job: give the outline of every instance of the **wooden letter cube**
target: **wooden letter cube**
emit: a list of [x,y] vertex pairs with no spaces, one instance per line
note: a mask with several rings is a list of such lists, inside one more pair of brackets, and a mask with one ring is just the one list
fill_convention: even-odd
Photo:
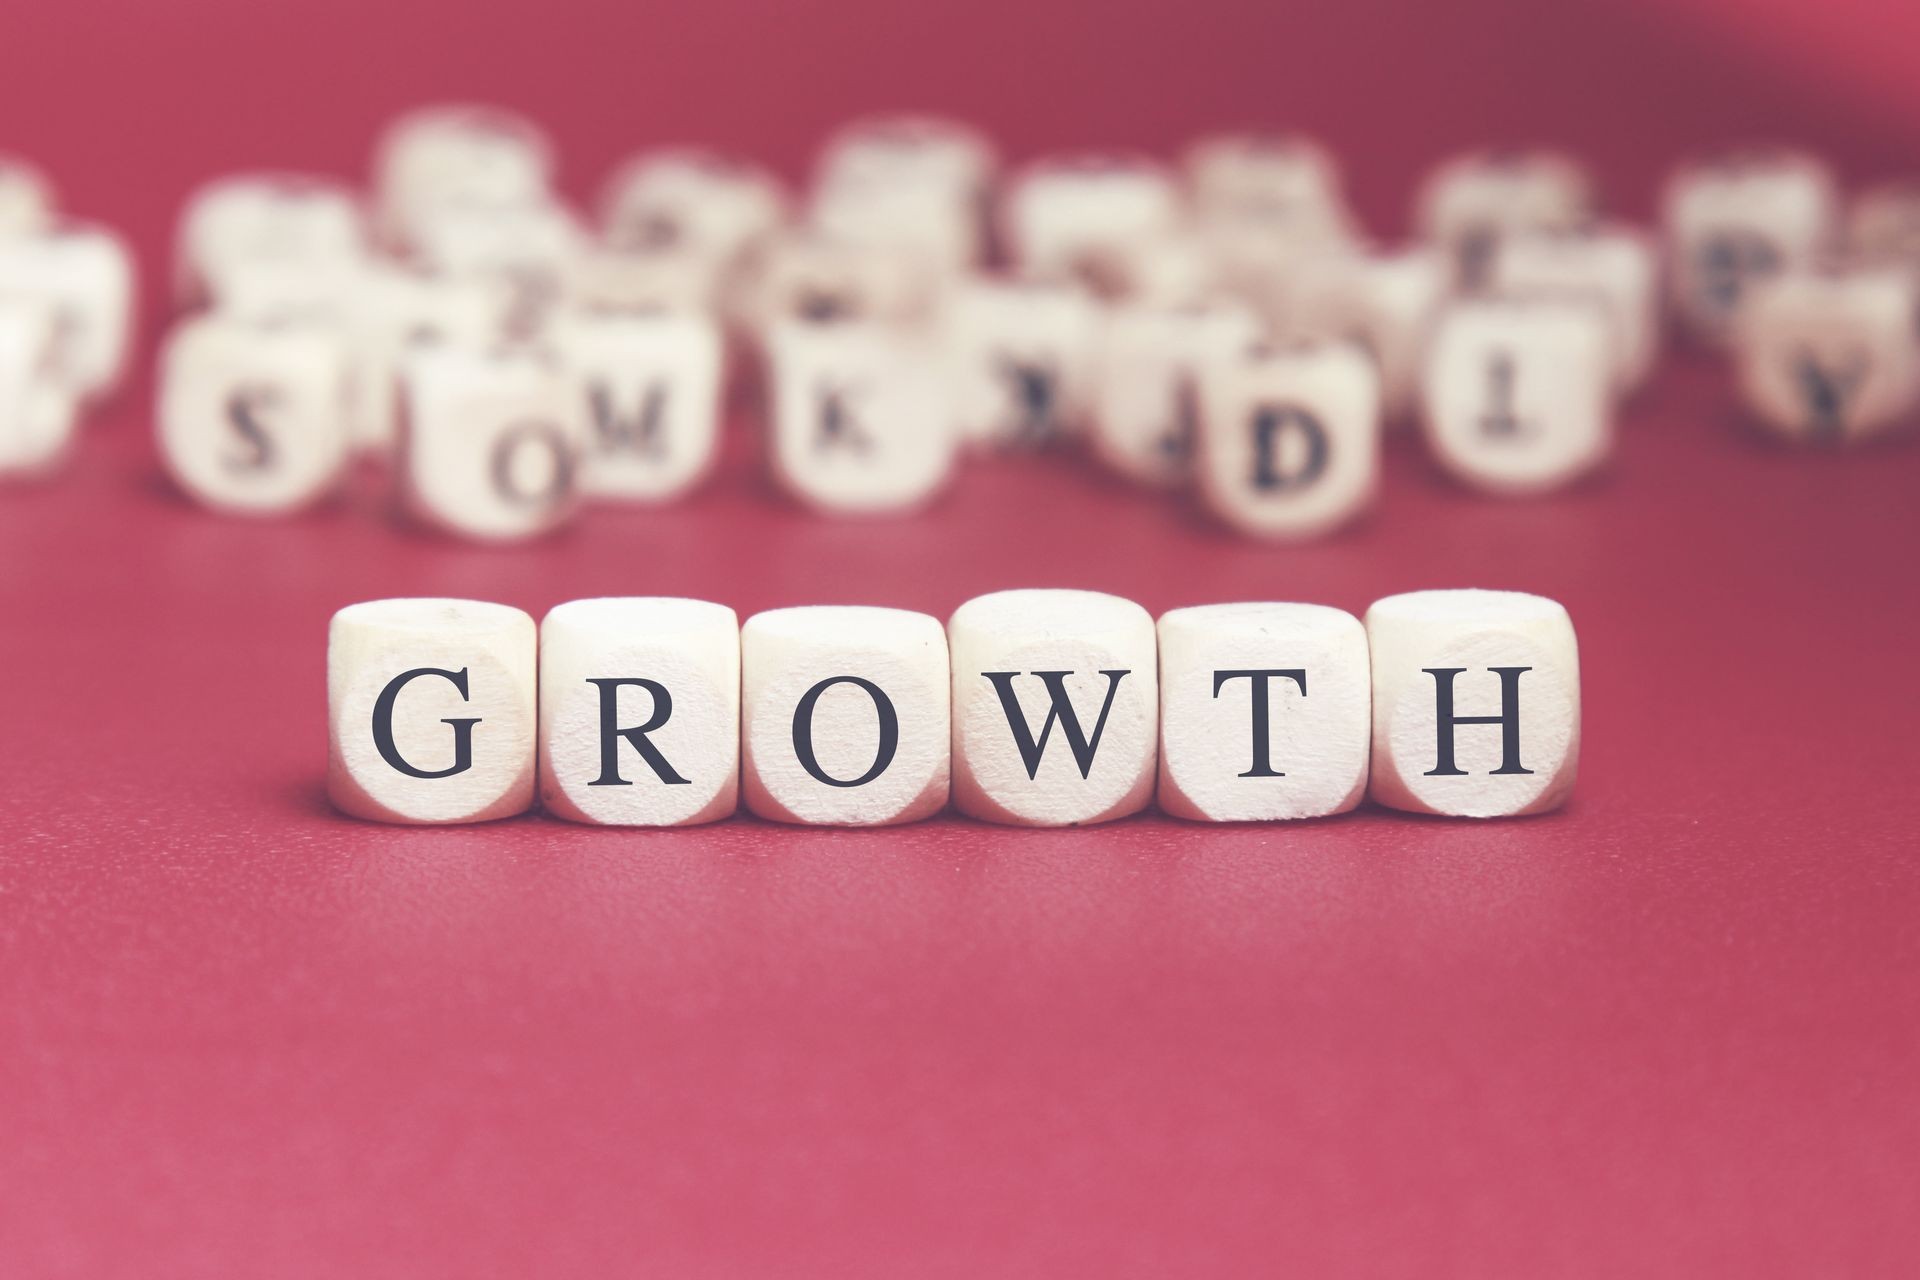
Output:
[[366,228],[358,197],[345,184],[306,175],[269,173],[233,175],[206,184],[190,196],[180,221],[175,248],[175,297],[183,308],[227,298],[230,275],[247,264],[263,262],[297,264],[335,276],[360,269],[368,251]]
[[1655,248],[1642,233],[1623,227],[1610,227],[1569,234],[1515,236],[1502,242],[1492,261],[1491,290],[1508,298],[1584,298],[1602,307],[1609,329],[1609,347],[1616,388],[1623,393],[1638,387],[1649,374],[1659,353],[1659,290]]
[[743,681],[742,745],[745,797],[750,812],[774,821],[825,825],[870,826],[916,821],[937,813],[948,801],[950,766],[949,669],[946,635],[937,618],[898,609],[816,606],[768,611],[749,617],[741,633]]
[[776,178],[745,162],[701,150],[677,149],[641,152],[620,165],[605,185],[599,208],[605,240],[614,248],[683,253],[708,260],[720,271],[730,270],[751,250],[774,233],[786,220],[786,198]]
[[104,396],[117,385],[123,373],[133,320],[134,266],[129,249],[118,235],[102,227],[64,222],[40,234],[0,240],[0,300],[23,300],[45,303],[56,316],[56,343],[50,365],[52,376],[81,397]]
[[975,818],[1014,825],[1060,826],[1107,821],[1139,811],[1151,798],[1155,775],[1158,705],[1155,635],[1152,617],[1132,601],[1091,591],[1014,590],[977,597],[960,606],[947,624],[952,666],[954,801],[960,811]]
[[1428,357],[1425,385],[1425,424],[1430,445],[1441,466],[1463,482],[1488,491],[1515,494],[1539,493],[1559,487],[1596,468],[1609,455],[1612,439],[1611,368],[1605,312],[1589,301],[1473,301],[1454,303],[1442,319]]
[[1739,152],[1681,168],[1669,182],[1663,198],[1671,292],[1677,312],[1699,338],[1718,341],[1727,338],[1745,291],[1761,279],[1814,264],[1833,243],[1839,214],[1835,183],[1824,163],[1789,151]]
[[816,169],[809,219],[816,230],[832,239],[889,246],[911,252],[942,274],[953,275],[972,267],[981,255],[986,194],[994,169],[993,151],[982,136],[960,124],[928,118],[902,117],[856,122],[831,138]]
[[161,360],[157,430],[162,456],[175,481],[196,501],[219,511],[242,514],[280,514],[306,506],[335,490],[348,458],[349,367],[346,346],[337,331],[318,324],[264,325],[229,319],[215,314],[183,323],[168,339]]
[[1736,322],[1739,386],[1749,407],[1763,424],[1779,436],[1808,443],[1831,444],[1867,438],[1908,422],[1920,395],[1920,340],[1913,329],[1917,303],[1915,278],[1903,267],[1878,267],[1835,274],[1789,273],[1752,286]]
[[417,350],[409,362],[405,378],[406,416],[403,475],[409,509],[424,522],[463,536],[498,541],[528,538],[554,529],[572,515],[577,504],[579,463],[586,444],[584,398],[553,361],[528,352],[501,353],[448,346]]
[[374,184],[377,215],[382,236],[397,247],[412,249],[423,223],[443,209],[456,206],[501,209],[540,202],[548,196],[554,164],[552,144],[538,127],[517,114],[494,107],[455,104],[420,108],[397,118],[382,134],[376,150]]
[[591,430],[581,478],[582,492],[591,497],[646,502],[666,501],[685,493],[709,471],[718,448],[722,350],[721,335],[712,320],[692,315],[582,318],[566,326],[562,346],[584,396]]
[[959,288],[948,321],[947,343],[953,364],[959,429],[968,440],[1000,449],[1030,449],[1044,446],[1076,431],[1087,409],[1099,318],[1093,300],[1076,285],[979,281]]
[[849,513],[900,511],[915,508],[928,501],[952,476],[955,448],[948,383],[937,356],[914,339],[865,325],[825,325],[788,322],[775,329],[772,353],[774,382],[772,461],[775,477],[792,495],[821,510]]
[[1176,817],[1215,822],[1308,818],[1344,812],[1356,806],[1366,791],[1371,734],[1371,677],[1365,628],[1350,613],[1318,605],[1247,603],[1177,609],[1162,616],[1158,624],[1161,707],[1158,806]]
[[330,749],[328,791],[334,806],[353,816],[391,823],[440,824],[476,822],[518,814],[530,806],[535,789],[536,633],[532,619],[520,610],[497,604],[449,599],[393,599],[355,604],[334,614],[329,633],[328,666]]
[[1233,303],[1175,308],[1126,303],[1109,308],[1103,318],[1095,366],[1091,440],[1096,454],[1119,474],[1146,485],[1174,488],[1190,479],[1192,459],[1198,438],[1203,379],[1209,369],[1236,359],[1256,340],[1260,327],[1250,311]]
[[1492,817],[1543,812],[1561,805],[1574,787],[1580,738],[1580,695],[1577,644],[1566,609],[1553,600],[1521,593],[1473,590],[1439,590],[1391,596],[1375,602],[1365,617],[1373,672],[1373,723],[1370,797],[1380,804],[1405,811],[1473,817]]
[[1183,215],[1181,196],[1172,176],[1158,163],[1139,157],[1092,154],[1050,158],[1026,167],[1009,185],[1002,209],[1004,235],[1020,273],[1031,280],[1081,282],[1103,296],[1120,291],[1106,279],[1142,244],[1169,236],[1179,228]]
[[1423,364],[1435,325],[1452,289],[1452,263],[1442,252],[1429,248],[1413,248],[1392,252],[1334,251],[1309,257],[1288,273],[1284,284],[1269,294],[1273,299],[1272,327],[1287,338],[1307,341],[1344,339],[1357,343],[1372,357],[1378,376],[1383,420],[1403,420],[1415,407]]
[[55,316],[51,308],[41,303],[0,300],[0,478],[42,476],[54,470],[67,454],[73,435],[75,408],[73,395],[46,373],[57,339]]
[[675,826],[710,822],[733,814],[738,798],[740,697],[739,621],[731,608],[696,600],[663,598],[605,598],[570,601],[550,610],[540,626],[539,791],[546,811],[576,822],[606,825]]
[[1481,287],[1500,241],[1515,234],[1569,231],[1583,224],[1591,214],[1591,184],[1585,172],[1571,159],[1549,152],[1480,152],[1457,157],[1438,167],[1421,189],[1417,218],[1424,239],[1444,249],[1455,262],[1459,283],[1470,290]]
[[1369,360],[1354,345],[1330,343],[1274,349],[1260,348],[1212,368],[1205,377],[1197,470],[1200,492],[1208,508],[1238,531],[1262,537],[1299,538],[1325,533],[1357,517],[1372,502],[1379,465],[1380,418],[1377,376]]

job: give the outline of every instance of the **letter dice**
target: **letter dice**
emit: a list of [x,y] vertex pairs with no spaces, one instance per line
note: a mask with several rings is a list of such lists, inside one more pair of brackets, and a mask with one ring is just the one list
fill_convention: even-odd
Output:
[[1159,808],[1178,817],[1214,822],[1307,818],[1345,812],[1356,806],[1366,791],[1371,734],[1371,678],[1366,633],[1359,620],[1342,610],[1309,604],[1245,603],[1177,609],[1162,616],[1158,624],[1160,695]]
[[382,237],[399,248],[412,248],[424,221],[448,207],[504,209],[542,202],[548,196],[554,164],[552,144],[538,127],[517,114],[494,107],[458,104],[426,107],[411,111],[393,121],[380,137],[376,151],[374,184],[376,214]]
[[39,234],[0,239],[0,298],[45,303],[55,314],[56,341],[49,368],[50,376],[84,399],[109,394],[123,373],[133,318],[134,264],[123,239],[106,228],[77,223],[61,223]]
[[536,536],[556,528],[573,514],[577,504],[579,463],[586,444],[584,398],[556,361],[534,351],[497,351],[447,346],[416,349],[406,365],[403,476],[407,505],[418,519],[449,532],[481,540],[503,541]]
[[1123,291],[1113,279],[1142,245],[1167,238],[1179,230],[1183,217],[1180,195],[1172,176],[1161,166],[1142,157],[1097,155],[1055,157],[1031,165],[1012,179],[1002,208],[1003,230],[1019,272],[1029,280],[1081,281],[1103,296]]
[[988,821],[1025,826],[1062,826],[1106,821],[1137,812],[1150,801],[1155,776],[1158,706],[1156,642],[1152,617],[1132,601],[1089,591],[1014,590],[977,597],[960,606],[947,624],[952,676],[954,803],[963,814]]
[[1659,352],[1659,291],[1655,248],[1643,234],[1625,227],[1606,227],[1572,234],[1516,236],[1503,241],[1494,256],[1491,272],[1491,290],[1504,297],[1585,299],[1600,305],[1606,317],[1614,385],[1622,394],[1639,386],[1650,372]]
[[498,604],[448,599],[393,599],[354,604],[334,614],[329,634],[328,667],[330,749],[328,789],[333,805],[349,815],[391,823],[438,824],[477,822],[521,813],[531,805],[535,788],[536,634],[532,619],[522,611]]
[[332,279],[361,270],[367,253],[367,237],[358,197],[344,184],[307,175],[268,173],[232,175],[204,185],[190,197],[181,219],[175,246],[175,295],[182,307],[226,300],[232,287],[228,278],[250,263],[293,264]]
[[1278,313],[1273,317],[1276,329],[1290,338],[1306,340],[1346,339],[1358,343],[1372,357],[1378,375],[1383,419],[1403,419],[1416,404],[1422,366],[1432,332],[1452,288],[1452,263],[1440,250],[1417,247],[1391,252],[1337,251],[1306,257],[1286,273],[1284,281],[1268,294]]
[[716,324],[695,314],[581,318],[565,327],[564,352],[584,396],[591,430],[581,476],[582,491],[590,497],[645,502],[666,501],[687,492],[709,471],[718,448],[722,345]]
[[947,804],[950,769],[949,668],[946,634],[937,618],[898,609],[816,606],[767,611],[750,617],[741,632],[743,672],[742,752],[746,803],[751,812],[774,821],[867,827],[920,820],[937,812]]
[[607,598],[570,601],[551,609],[540,626],[540,794],[546,811],[577,822],[606,825],[677,826],[715,821],[735,812],[738,796],[741,662],[738,618],[730,608],[697,600],[665,598]]
[[908,510],[926,503],[952,476],[955,448],[948,383],[941,360],[917,340],[869,325],[828,325],[788,322],[774,329],[772,348],[774,387],[771,457],[775,477],[788,492],[817,509],[845,513],[870,513]]
[[1379,469],[1380,417],[1377,374],[1363,353],[1351,344],[1325,343],[1252,350],[1238,358],[1214,365],[1203,380],[1203,403],[1196,470],[1201,498],[1213,513],[1239,531],[1261,537],[1304,538],[1327,532],[1357,517],[1372,501]]
[[964,126],[939,120],[907,117],[860,122],[841,131],[828,143],[816,172],[810,211],[811,225],[825,237],[846,242],[888,246],[915,255],[940,275],[951,276],[971,268],[980,256],[983,231],[984,197],[994,169],[993,151],[981,136]]
[[968,440],[1003,449],[1036,449],[1076,430],[1085,414],[1090,394],[1099,313],[1092,300],[1079,286],[979,280],[959,288],[948,321],[948,343],[953,362],[959,430]]
[[1822,258],[1834,240],[1839,213],[1835,182],[1824,164],[1811,157],[1784,151],[1738,152],[1682,168],[1669,182],[1662,200],[1672,295],[1677,312],[1697,336],[1714,342],[1727,339],[1744,293],[1751,285],[1781,272],[1808,267]]
[[607,182],[600,202],[600,216],[606,242],[617,248],[689,254],[709,261],[724,272],[737,265],[744,254],[773,234],[786,219],[786,200],[776,178],[747,163],[700,150],[680,149],[643,152],[624,162]]
[[1542,151],[1472,153],[1455,158],[1438,167],[1421,189],[1417,217],[1424,239],[1444,249],[1455,262],[1460,284],[1470,290],[1481,287],[1500,240],[1516,234],[1567,232],[1584,224],[1590,216],[1592,198],[1589,178],[1577,164],[1562,155]]
[[1612,445],[1611,367],[1605,313],[1592,302],[1553,300],[1471,300],[1453,304],[1442,319],[1428,356],[1425,384],[1425,423],[1430,446],[1443,467],[1461,481],[1490,492],[1521,494],[1544,492],[1568,483],[1602,464]]
[[1218,303],[1174,308],[1127,303],[1109,308],[1104,315],[1096,364],[1092,441],[1096,453],[1115,471],[1142,484],[1172,488],[1188,481],[1199,429],[1202,380],[1209,369],[1238,358],[1257,338],[1261,328],[1250,311],[1235,304]]
[[54,312],[42,303],[0,300],[0,478],[41,476],[53,471],[65,456],[72,439],[75,407],[72,394],[45,374],[57,340]]
[[349,367],[346,347],[336,330],[316,324],[253,324],[214,314],[186,322],[169,335],[162,358],[157,427],[162,456],[172,477],[192,498],[213,509],[236,514],[277,514],[299,509],[330,493],[342,478],[348,454]]
[[1197,215],[1207,222],[1261,225],[1279,233],[1327,243],[1343,241],[1352,233],[1336,165],[1326,150],[1307,138],[1283,136],[1224,135],[1201,139],[1186,152],[1185,165]]
[[1580,697],[1577,644],[1567,611],[1556,601],[1524,593],[1474,590],[1440,590],[1396,595],[1375,602],[1365,617],[1373,672],[1373,722],[1370,797],[1382,805],[1411,812],[1480,817],[1539,813],[1559,807],[1574,788],[1580,739]]
[[1792,273],[1752,285],[1736,323],[1739,387],[1749,407],[1763,424],[1779,436],[1808,443],[1854,442],[1908,424],[1920,394],[1920,340],[1914,332],[1914,317],[1920,306],[1915,277],[1901,267],[1878,267],[1831,274]]

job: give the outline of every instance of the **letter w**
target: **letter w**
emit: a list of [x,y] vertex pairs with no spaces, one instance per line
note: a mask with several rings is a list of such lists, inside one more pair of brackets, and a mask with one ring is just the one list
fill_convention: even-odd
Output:
[[1050,697],[1049,710],[1037,739],[1032,735],[1026,715],[1012,686],[1018,672],[982,672],[996,690],[1030,780],[1035,779],[1052,729],[1058,719],[1083,779],[1088,777],[1120,681],[1129,670],[1104,670],[1099,673],[1108,679],[1106,695],[1090,738],[1083,733],[1079,719],[1063,682],[1069,671],[1037,671],[1029,673],[1042,681]]

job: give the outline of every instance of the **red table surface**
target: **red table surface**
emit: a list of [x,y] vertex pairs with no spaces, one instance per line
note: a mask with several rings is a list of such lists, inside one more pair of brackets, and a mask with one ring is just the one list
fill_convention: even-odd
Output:
[[[1675,363],[1625,412],[1617,463],[1598,481],[1541,501],[1489,501],[1441,482],[1409,440],[1395,443],[1375,516],[1347,534],[1300,548],[1252,545],[1067,458],[973,464],[939,507],[913,520],[833,522],[802,515],[769,491],[744,422],[713,485],[667,510],[596,509],[560,538],[517,550],[464,547],[397,526],[377,482],[304,519],[239,523],[195,511],[160,479],[149,442],[146,366],[56,483],[0,495],[0,1276],[1912,1275],[1920,1264],[1915,817],[1920,446],[1800,454],[1743,433],[1723,368],[1699,357]],[[1363,812],[1317,823],[1212,828],[1147,817],[1089,830],[1018,832],[949,819],[879,833],[788,829],[747,820],[668,834],[590,830],[536,817],[462,830],[385,829],[337,818],[324,803],[324,631],[332,609],[385,594],[464,594],[541,610],[579,595],[653,593],[714,597],[739,609],[862,601],[947,613],[970,594],[1019,585],[1096,587],[1162,609],[1237,598],[1322,601],[1358,611],[1382,593],[1454,584],[1537,590],[1568,605],[1582,641],[1586,726],[1580,786],[1564,813],[1488,825]],[[1897,86],[1832,95],[1834,40],[1788,75],[1770,27],[1718,38],[1707,2],[1685,17],[1588,4],[1419,7],[848,5],[821,15],[737,0],[681,11],[197,4],[157,9],[90,3],[17,11],[0,116],[86,210],[127,225],[155,279],[172,206],[193,179],[248,163],[353,166],[380,116],[420,97],[502,96],[559,125],[577,192],[624,147],[700,133],[795,165],[823,126],[857,108],[925,101],[993,124],[1015,154],[1091,140],[1164,146],[1221,121],[1318,126],[1347,153],[1362,208],[1384,227],[1441,150],[1525,129],[1591,153],[1631,213],[1679,149],[1797,127],[1860,178],[1916,163],[1919,128],[1876,111]]]

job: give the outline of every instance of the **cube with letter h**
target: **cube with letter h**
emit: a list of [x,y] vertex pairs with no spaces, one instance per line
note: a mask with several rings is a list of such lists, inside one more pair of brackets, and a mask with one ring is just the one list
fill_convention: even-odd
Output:
[[1544,812],[1558,807],[1570,793],[1576,776],[1580,730],[1578,656],[1573,627],[1564,607],[1552,600],[1524,593],[1476,590],[1441,590],[1394,595],[1375,602],[1366,615],[1373,676],[1373,725],[1370,797],[1380,804],[1405,811],[1473,817],[1494,817]]

